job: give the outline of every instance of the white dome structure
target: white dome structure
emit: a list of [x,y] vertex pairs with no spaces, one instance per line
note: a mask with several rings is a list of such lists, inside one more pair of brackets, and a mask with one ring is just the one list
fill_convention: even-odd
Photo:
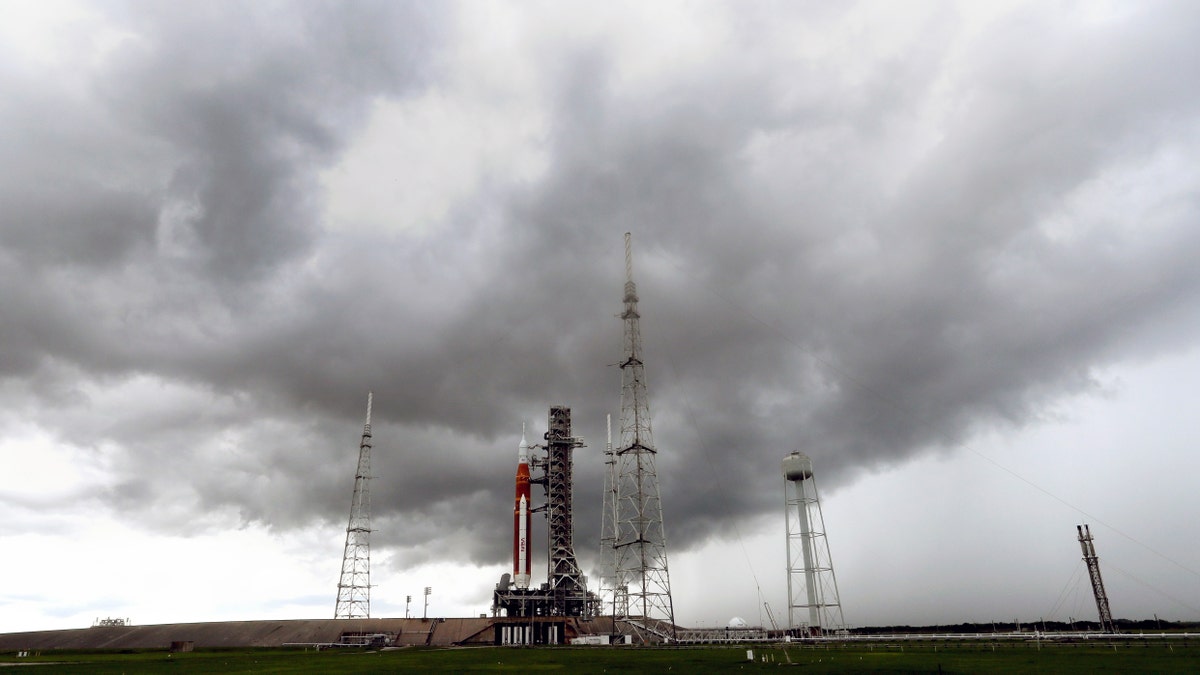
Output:
[[736,617],[731,618],[727,624],[727,628],[734,629],[743,629],[748,627],[747,623],[744,619],[734,616]]

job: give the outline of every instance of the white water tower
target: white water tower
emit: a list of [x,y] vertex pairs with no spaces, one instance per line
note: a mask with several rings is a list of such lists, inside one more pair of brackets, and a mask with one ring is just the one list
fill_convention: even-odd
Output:
[[802,453],[793,452],[784,458],[782,465],[785,482],[785,512],[787,536],[788,614],[788,628],[791,633],[821,635],[845,627],[839,596],[810,458]]

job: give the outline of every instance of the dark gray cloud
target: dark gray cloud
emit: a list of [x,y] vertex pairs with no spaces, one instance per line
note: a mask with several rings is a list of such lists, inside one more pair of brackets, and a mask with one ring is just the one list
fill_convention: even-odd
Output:
[[492,563],[505,557],[513,462],[521,420],[540,435],[548,405],[567,404],[589,446],[577,454],[577,548],[589,556],[597,531],[604,414],[618,414],[623,231],[633,230],[651,399],[669,539],[682,550],[778,504],[778,460],[794,448],[810,453],[831,488],[863,472],[957,445],[979,430],[1035,422],[1049,403],[1090,388],[1097,369],[1195,343],[1200,276],[1187,254],[1200,246],[1194,182],[1172,172],[1172,157],[1194,157],[1197,47],[1183,27],[1196,24],[1191,6],[1148,4],[1120,25],[1051,20],[1034,10],[1007,18],[967,46],[953,44],[956,20],[939,15],[909,46],[913,58],[868,63],[865,78],[844,77],[837,62],[785,55],[758,41],[753,16],[699,68],[663,82],[628,86],[612,44],[588,41],[537,67],[546,98],[545,175],[533,183],[490,182],[422,232],[349,234],[322,224],[319,173],[339,160],[374,102],[454,90],[440,55],[455,48],[444,18],[422,6],[353,3],[279,8],[133,6],[115,17],[135,33],[88,82],[90,94],[65,117],[47,115],[66,101],[52,83],[7,81],[2,165],[0,371],[10,403],[71,444],[97,449],[111,471],[111,485],[93,498],[155,528],[205,528],[228,518],[284,529],[345,519],[365,392],[374,390],[377,544],[398,550],[398,566],[444,557]]
[[242,7],[217,4],[180,9],[141,3],[128,13],[129,23],[140,39],[118,55],[102,94],[117,113],[138,123],[145,133],[171,146],[176,163],[167,182],[164,205],[184,214],[178,226],[193,245],[187,251],[214,278],[237,281],[257,278],[281,263],[308,252],[316,233],[320,196],[314,170],[334,159],[349,130],[357,127],[372,96],[397,95],[421,83],[426,77],[429,23],[421,8],[411,4],[359,3],[342,5],[313,4],[292,12],[264,5]]
[[5,128],[18,142],[6,144],[5,216],[0,232],[5,247],[0,272],[10,293],[5,314],[21,320],[6,322],[4,369],[28,371],[42,353],[76,363],[88,371],[151,371],[209,379],[221,361],[246,350],[241,340],[256,340],[257,317],[272,317],[273,301],[291,299],[291,268],[313,253],[320,199],[317,171],[334,160],[377,96],[401,95],[421,87],[428,76],[440,20],[430,9],[399,3],[312,4],[296,11],[218,3],[200,8],[175,8],[136,2],[112,13],[127,36],[85,84],[83,101],[70,83],[10,79],[7,99],[24,104],[11,106]]

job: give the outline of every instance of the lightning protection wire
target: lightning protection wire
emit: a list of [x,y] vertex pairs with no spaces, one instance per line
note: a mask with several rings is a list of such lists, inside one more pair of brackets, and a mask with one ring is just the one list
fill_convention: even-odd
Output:
[[1082,571],[1082,567],[1077,562],[1073,567],[1073,573],[1062,589],[1050,611],[1044,615],[1052,619],[1058,619],[1058,613],[1063,607],[1066,601],[1076,589],[1078,584],[1079,578]]
[[1106,561],[1103,569],[1115,571],[1147,589],[1157,594],[1165,599],[1191,611],[1195,617],[1200,617],[1200,608],[1186,603],[1178,597],[1159,588],[1129,572]]

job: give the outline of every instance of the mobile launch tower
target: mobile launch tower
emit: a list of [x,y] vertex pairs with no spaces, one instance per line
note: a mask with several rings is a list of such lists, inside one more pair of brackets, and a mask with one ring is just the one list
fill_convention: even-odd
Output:
[[585,579],[577,562],[573,547],[573,471],[572,450],[583,446],[582,439],[571,435],[571,409],[563,406],[552,406],[549,413],[548,430],[545,435],[547,454],[544,474],[534,482],[545,486],[547,498],[549,588],[551,595],[551,614],[567,616],[591,616]]
[[785,482],[785,517],[787,537],[788,629],[793,634],[804,632],[810,635],[821,635],[830,631],[844,628],[844,620],[818,496],[810,458],[800,452],[792,452],[784,458],[782,465]]
[[370,519],[370,503],[368,485],[370,477],[370,453],[372,446],[371,419],[372,395],[369,391],[365,424],[361,439],[350,514],[346,535],[345,546],[335,609],[335,619],[370,618],[370,562],[369,549]]
[[661,500],[655,462],[657,453],[653,441],[642,351],[636,286],[632,277],[631,233],[625,233],[625,261],[624,310],[621,316],[624,323],[624,357],[620,365],[622,376],[620,444],[610,457],[611,488],[606,486],[604,507],[608,512],[603,517],[601,540],[612,547],[612,552],[602,551],[601,562],[612,567],[600,571],[606,579],[605,585],[613,589],[613,613],[615,618],[628,620],[639,619],[645,628],[671,639],[676,637]]
[[[503,575],[494,593],[493,615],[509,617],[573,617],[590,618],[598,612],[599,601],[596,595],[588,591],[573,548],[573,449],[583,446],[582,439],[571,435],[571,408],[553,405],[550,409],[544,444],[528,445],[523,432],[518,452],[514,514],[514,575]],[[536,588],[530,588],[530,514],[534,512],[544,512],[547,518],[548,538],[548,580]],[[503,643],[531,644],[554,641],[555,622],[535,624],[524,621],[500,626]],[[546,504],[533,509],[530,504],[530,484],[542,485],[546,494]],[[545,458],[530,455],[533,450],[545,450]],[[543,470],[540,475],[531,477],[530,468]]]

